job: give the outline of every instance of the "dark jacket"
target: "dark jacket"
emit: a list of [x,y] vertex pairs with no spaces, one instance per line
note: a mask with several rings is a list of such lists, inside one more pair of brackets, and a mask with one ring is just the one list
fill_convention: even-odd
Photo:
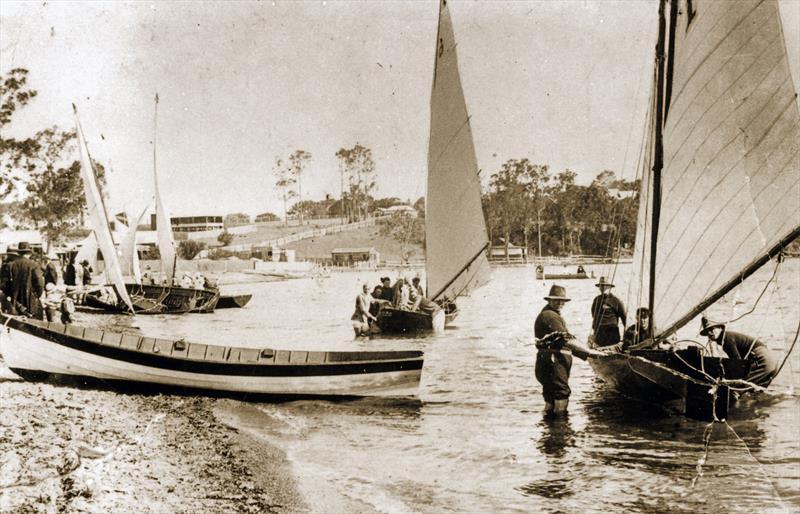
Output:
[[9,265],[12,283],[11,285],[10,300],[12,305],[18,314],[28,314],[36,318],[41,318],[43,312],[41,306],[39,299],[44,291],[44,279],[40,265],[28,258],[19,258]]
[[618,320],[621,320],[624,327],[626,320],[626,312],[622,301],[611,293],[607,293],[596,296],[592,302],[591,311],[593,320],[592,327],[595,331],[601,326],[618,326]]
[[63,276],[65,285],[72,286],[76,286],[76,271],[74,263],[70,263],[64,268],[64,272]]
[[45,284],[51,283],[56,284],[58,283],[58,270],[56,265],[51,259],[45,264],[44,274],[44,278]]
[[568,332],[565,322],[558,312],[548,304],[545,306],[537,317],[534,324],[534,334],[537,339],[541,339],[553,332]]
[[744,360],[750,357],[754,348],[759,347],[767,347],[763,342],[755,338],[736,332],[724,330],[722,347],[724,352],[732,359]]

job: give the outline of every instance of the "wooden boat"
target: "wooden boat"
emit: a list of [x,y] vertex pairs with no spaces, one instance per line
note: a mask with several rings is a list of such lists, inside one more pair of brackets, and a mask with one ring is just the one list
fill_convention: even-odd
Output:
[[[218,290],[171,287],[156,285],[145,285],[126,282],[125,287],[131,299],[135,314],[171,314],[194,313],[206,313],[213,312],[217,305],[220,296]],[[86,304],[91,307],[103,309],[112,312],[126,312],[126,305],[119,303],[108,303],[104,301],[96,294],[90,294],[85,297]]]
[[468,294],[488,281],[490,273],[487,251],[489,243],[481,202],[481,185],[468,114],[459,75],[455,38],[448,8],[444,0],[440,4],[434,73],[430,101],[431,105],[427,181],[425,237],[426,241],[426,297],[445,310],[444,317],[436,311],[431,313],[415,312],[393,307],[381,307],[377,323],[382,333],[399,333],[423,330],[441,330],[459,313],[454,301],[460,296]]
[[423,364],[423,353],[419,351],[309,351],[262,349],[209,345],[186,341],[152,338],[57,323],[31,320],[0,314],[0,321],[5,327],[0,338],[0,351],[7,366],[15,373],[28,380],[74,379],[103,385],[143,383],[170,390],[177,388],[209,392],[279,397],[292,396],[360,396],[403,397],[417,395]]
[[547,273],[542,267],[536,267],[536,280],[561,280],[580,279],[584,279],[591,278],[589,274],[582,270],[580,270],[575,273]]
[[221,295],[218,300],[216,307],[216,309],[237,308],[242,308],[246,306],[252,298],[252,294],[243,294],[239,295]]
[[[696,4],[659,1],[659,31],[652,96],[642,170],[642,184],[634,259],[634,274],[627,304],[630,312],[637,306],[648,306],[656,330],[655,341],[668,343],[671,337],[773,258],[780,258],[781,251],[800,234],[800,153],[800,115],[790,71],[777,0],[705,1]],[[745,362],[702,356],[697,348],[644,351],[610,355],[593,352],[586,357],[598,376],[622,392],[660,403],[678,401],[686,415],[723,418],[733,401],[727,381],[746,377]]]

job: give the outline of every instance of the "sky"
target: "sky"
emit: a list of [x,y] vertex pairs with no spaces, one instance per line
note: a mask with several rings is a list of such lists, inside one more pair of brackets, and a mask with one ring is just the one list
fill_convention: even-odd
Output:
[[[161,192],[172,215],[283,212],[272,169],[276,159],[302,148],[313,156],[301,180],[304,200],[340,195],[340,174],[335,151],[359,143],[371,148],[377,165],[377,197],[392,196],[413,200],[425,194],[429,105],[439,0],[389,1],[141,2],[0,2],[0,73],[20,66],[29,69],[29,85],[40,94],[15,115],[7,136],[25,137],[54,124],[69,130],[75,125],[71,104],[76,102],[91,154],[107,167],[111,210],[139,211],[152,200],[154,135]],[[634,179],[650,85],[657,28],[657,0],[566,0],[518,1],[450,1],[466,103],[470,113],[478,162],[484,181],[508,159],[526,157],[559,171],[568,168],[578,173],[578,182],[586,183],[606,168],[628,179]],[[792,29],[800,22],[800,0],[782,0],[781,8],[790,12]],[[153,97],[160,95],[156,131]]]

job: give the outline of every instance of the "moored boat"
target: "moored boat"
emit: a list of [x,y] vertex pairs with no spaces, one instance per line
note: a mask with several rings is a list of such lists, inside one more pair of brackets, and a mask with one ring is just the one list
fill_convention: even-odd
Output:
[[760,390],[757,385],[746,382],[748,362],[705,354],[698,344],[687,348],[670,338],[771,260],[780,261],[783,250],[800,235],[800,153],[800,114],[791,75],[777,0],[706,1],[679,7],[679,2],[660,0],[654,79],[642,169],[639,216],[628,307],[646,306],[655,330],[653,340],[661,348],[612,354],[591,351],[585,356],[598,376],[621,392],[657,403],[679,403],[687,416],[722,419],[734,402],[731,385],[741,393]]
[[160,339],[78,326],[32,320],[0,314],[0,321],[5,327],[0,338],[0,353],[10,370],[28,380],[79,379],[101,383],[140,383],[167,388],[178,388],[220,393],[278,396],[362,396],[405,397],[417,395],[423,364],[423,352],[416,351],[306,351],[209,345],[181,340]]
[[536,271],[535,270],[537,280],[560,280],[583,279],[592,278],[594,274],[590,276],[580,265],[575,273],[549,273],[541,266],[537,266]]
[[216,307],[216,309],[237,308],[244,308],[249,302],[252,298],[252,294],[242,294],[238,295],[221,295],[218,300]]
[[382,306],[377,317],[377,323],[382,333],[400,333],[427,330],[439,331],[457,316],[456,298],[468,294],[488,281],[490,269],[487,253],[489,242],[481,201],[481,184],[470,124],[459,73],[455,38],[447,2],[442,0],[440,6],[433,81],[431,92],[425,228],[426,256],[426,298],[439,307],[416,312],[389,306]]

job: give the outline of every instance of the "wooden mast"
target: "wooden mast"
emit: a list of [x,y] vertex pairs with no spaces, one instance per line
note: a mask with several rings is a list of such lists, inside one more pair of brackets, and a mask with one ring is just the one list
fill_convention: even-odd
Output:
[[659,0],[659,31],[656,52],[657,79],[656,92],[655,133],[655,151],[653,169],[652,207],[649,274],[649,292],[648,303],[651,319],[654,318],[657,245],[661,198],[661,174],[663,166],[663,136],[662,132],[663,122],[665,67],[665,34],[666,30],[665,9],[666,0]]

